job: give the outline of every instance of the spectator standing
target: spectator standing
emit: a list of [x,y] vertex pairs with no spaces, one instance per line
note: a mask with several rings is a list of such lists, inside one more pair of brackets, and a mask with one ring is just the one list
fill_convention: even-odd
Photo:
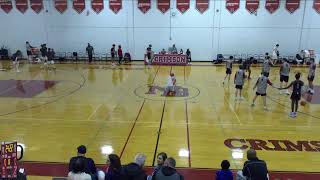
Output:
[[86,51],[88,55],[89,61],[89,63],[92,63],[94,51],[93,45],[92,47],[90,44],[89,42],[86,48]]
[[146,158],[147,157],[143,154],[138,153],[135,157],[135,161],[125,166],[123,166],[122,171],[123,176],[122,180],[147,180],[147,176],[143,169],[145,162]]
[[163,166],[162,166],[160,170],[159,169],[153,177],[152,180],[184,180],[184,177],[180,174],[179,174],[175,168],[176,164],[176,162],[174,158],[170,157],[166,159]]
[[119,45],[118,48],[118,64],[121,65],[121,62],[123,57],[123,53],[121,47],[121,45]]
[[216,180],[233,180],[233,175],[231,171],[229,170],[230,164],[228,160],[223,160],[221,163],[221,167],[222,169],[216,172]]

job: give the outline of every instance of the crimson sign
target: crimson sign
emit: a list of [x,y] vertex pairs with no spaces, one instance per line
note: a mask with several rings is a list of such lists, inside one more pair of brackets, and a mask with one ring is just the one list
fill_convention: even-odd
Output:
[[16,2],[16,7],[21,13],[25,13],[28,8],[28,0],[15,0]]
[[91,3],[92,8],[98,15],[104,8],[104,0],[92,0]]
[[246,8],[251,14],[256,13],[258,8],[259,8],[259,0],[246,0]]
[[170,0],[157,0],[157,8],[163,13],[165,13],[169,10],[170,6]]
[[82,13],[85,8],[85,0],[73,0],[73,8],[78,14]]
[[209,0],[196,0],[196,8],[200,13],[204,13],[209,7]]
[[188,10],[190,6],[190,0],[177,0],[177,5],[176,3],[177,8],[182,14]]
[[300,0],[286,0],[286,9],[291,13],[293,13],[299,8],[300,4]]
[[265,8],[272,14],[273,13],[279,8],[280,4],[280,0],[266,0]]
[[113,12],[117,14],[122,8],[122,0],[109,0],[109,7]]
[[32,10],[33,8],[34,12],[39,13],[40,13],[43,8],[43,1],[41,0],[30,0],[30,5]]
[[239,9],[240,5],[240,0],[226,0],[226,9],[232,14]]
[[0,3],[1,9],[2,9],[7,13],[8,13],[12,10],[13,6],[12,5],[12,1],[11,0],[8,0],[4,1],[0,1]]
[[151,6],[151,0],[138,0],[138,7],[141,11],[142,12],[145,14],[146,12],[150,10]]
[[313,8],[317,11],[316,12],[320,14],[320,0],[314,0]]
[[55,6],[56,10],[60,12],[61,14],[65,12],[67,8],[67,0],[55,0]]

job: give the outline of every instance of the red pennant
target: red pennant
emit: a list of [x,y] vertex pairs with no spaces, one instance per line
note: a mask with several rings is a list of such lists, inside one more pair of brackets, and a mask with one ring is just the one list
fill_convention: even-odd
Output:
[[35,12],[39,14],[42,10],[43,8],[43,1],[41,0],[30,0],[30,5],[32,10],[33,8],[34,12]]
[[196,8],[200,13],[204,13],[209,7],[209,0],[196,0]]
[[280,7],[280,0],[266,0],[266,2],[265,6],[267,10],[268,11],[272,14],[273,13]]
[[246,0],[246,8],[251,14],[256,13],[258,8],[259,8],[259,0]]
[[286,9],[291,13],[293,13],[299,8],[300,4],[300,0],[286,0]]
[[157,8],[163,13],[165,13],[169,10],[170,6],[170,0],[157,0]]
[[138,7],[141,11],[142,12],[145,14],[146,12],[150,10],[151,6],[151,0],[138,0]]
[[4,1],[0,1],[0,3],[1,9],[2,9],[7,13],[8,13],[12,10],[13,6],[12,5],[12,1],[11,0],[8,0]]
[[16,7],[21,13],[25,13],[28,8],[28,0],[16,0]]
[[122,8],[122,0],[109,0],[109,7],[116,15]]
[[178,0],[176,1],[177,5],[176,3],[177,8],[182,14],[184,13],[189,9],[190,5],[190,0]]
[[55,0],[55,6],[56,10],[60,12],[61,14],[65,12],[67,8],[67,0]]
[[92,0],[91,5],[93,10],[98,14],[104,9],[104,0]]
[[240,5],[240,0],[226,0],[226,9],[232,14],[239,9]]
[[317,11],[316,12],[320,14],[320,0],[314,0],[313,8]]
[[84,11],[85,7],[85,0],[73,0],[73,9],[79,14],[80,14]]

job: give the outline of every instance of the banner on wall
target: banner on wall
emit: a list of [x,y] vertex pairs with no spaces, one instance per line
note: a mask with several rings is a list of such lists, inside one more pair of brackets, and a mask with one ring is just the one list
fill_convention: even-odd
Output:
[[176,3],[177,8],[182,14],[184,13],[189,9],[190,5],[190,0],[177,0]]
[[18,9],[21,13],[25,13],[28,8],[28,0],[16,0],[16,5],[17,11]]
[[196,8],[200,13],[204,13],[209,7],[209,0],[196,0]]
[[12,4],[12,0],[7,0],[5,1],[0,1],[0,3],[1,9],[2,9],[7,13],[8,13],[12,10],[13,6]]
[[256,13],[259,7],[259,0],[246,0],[246,8],[251,14]]
[[266,0],[266,2],[265,6],[268,12],[272,14],[273,13],[280,7],[280,0]]
[[32,10],[34,10],[34,12],[39,13],[42,11],[43,7],[43,0],[30,0],[30,5]]
[[122,0],[109,0],[109,7],[116,15],[122,8]]
[[98,15],[104,8],[104,0],[92,0],[91,3],[92,8]]
[[286,0],[286,5],[285,5],[287,10],[292,14],[293,13],[299,8],[300,4],[300,0]]
[[314,0],[313,8],[317,11],[316,12],[320,14],[320,0]]
[[226,9],[232,14],[239,9],[240,5],[240,0],[226,0]]
[[55,7],[57,11],[61,13],[61,14],[65,12],[67,8],[67,0],[55,0],[54,4],[55,2]]
[[73,0],[73,8],[78,14],[82,13],[85,8],[85,0]]
[[157,0],[157,7],[163,14],[167,12],[169,10],[170,6],[170,0]]
[[144,14],[148,12],[146,11],[149,11],[151,7],[151,0],[138,0],[138,7],[143,14],[144,12]]

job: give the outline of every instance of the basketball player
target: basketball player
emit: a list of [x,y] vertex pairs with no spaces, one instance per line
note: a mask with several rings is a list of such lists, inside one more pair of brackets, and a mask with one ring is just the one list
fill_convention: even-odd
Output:
[[175,94],[176,78],[174,74],[175,73],[170,73],[170,77],[169,75],[166,89],[165,93],[166,91],[167,93],[167,95],[172,96]]
[[115,44],[113,44],[111,50],[111,65],[114,66],[115,64],[115,57],[116,53],[115,48]]
[[290,85],[284,88],[279,88],[280,90],[283,89],[287,89],[291,87],[293,87],[292,93],[291,96],[291,113],[288,115],[293,118],[297,116],[297,112],[302,93],[302,87],[304,86],[304,82],[300,80],[301,74],[299,73],[298,72],[295,76],[296,80],[291,82]]
[[313,61],[316,61],[312,58],[310,61],[309,69],[308,78],[309,87],[308,91],[310,94],[314,94],[314,88],[313,81],[315,76],[316,66],[315,62]]
[[[288,62],[287,63],[287,59],[284,59],[284,60],[281,66],[280,67],[280,87],[281,89],[284,81],[285,83],[285,87],[286,87],[289,80],[290,68],[290,66]],[[290,94],[288,89],[287,88],[285,92],[288,96]],[[282,92],[280,89],[280,94],[282,94]]]
[[228,77],[228,83],[230,81],[231,73],[232,75],[232,70],[233,56],[231,56],[230,55],[229,60],[226,61],[226,75],[224,79],[223,84],[224,84],[227,77]]
[[247,73],[248,71],[248,80],[252,79],[251,78],[251,65],[253,62],[254,58],[252,57],[250,57],[250,58],[246,60],[243,62],[243,66],[246,71]]
[[270,72],[270,68],[271,64],[272,66],[274,65],[271,60],[269,56],[266,56],[266,58],[263,63],[262,68],[262,74],[266,75],[266,77],[269,77]]
[[272,55],[272,59],[274,64],[276,64],[278,60],[279,56],[279,52],[278,47],[279,49],[279,44],[275,44],[277,45],[273,48]]
[[[235,95],[235,100],[240,99],[238,100],[243,100],[244,98],[242,96],[242,91],[245,79],[245,73],[243,69],[243,66],[241,65],[240,64],[239,68],[235,74],[234,81],[236,90]],[[238,99],[238,95],[239,93],[239,97]]]
[[13,54],[11,58],[13,62],[13,66],[15,67],[16,72],[20,72],[19,67],[19,58],[21,58],[22,54],[20,50],[17,50],[16,53]]
[[35,48],[31,46],[27,40],[26,45],[27,57],[30,64],[32,61],[32,48]]
[[152,55],[152,46],[150,43],[146,51],[146,52],[148,63],[149,65],[151,63]]
[[266,102],[266,96],[267,86],[269,85],[273,86],[272,82],[269,79],[266,72],[262,74],[263,75],[259,77],[253,89],[254,91],[257,87],[255,98],[254,96],[253,101],[251,105],[252,107],[255,106],[255,102],[258,96],[261,96],[263,99],[264,110],[268,110]]
[[118,48],[118,64],[121,65],[121,62],[123,58],[123,53],[121,47],[121,45],[119,45]]
[[46,44],[42,44],[41,47],[40,51],[41,53],[41,59],[43,62],[45,67],[47,67],[48,61],[47,63],[48,59],[48,56],[47,58],[48,53],[47,49]]

